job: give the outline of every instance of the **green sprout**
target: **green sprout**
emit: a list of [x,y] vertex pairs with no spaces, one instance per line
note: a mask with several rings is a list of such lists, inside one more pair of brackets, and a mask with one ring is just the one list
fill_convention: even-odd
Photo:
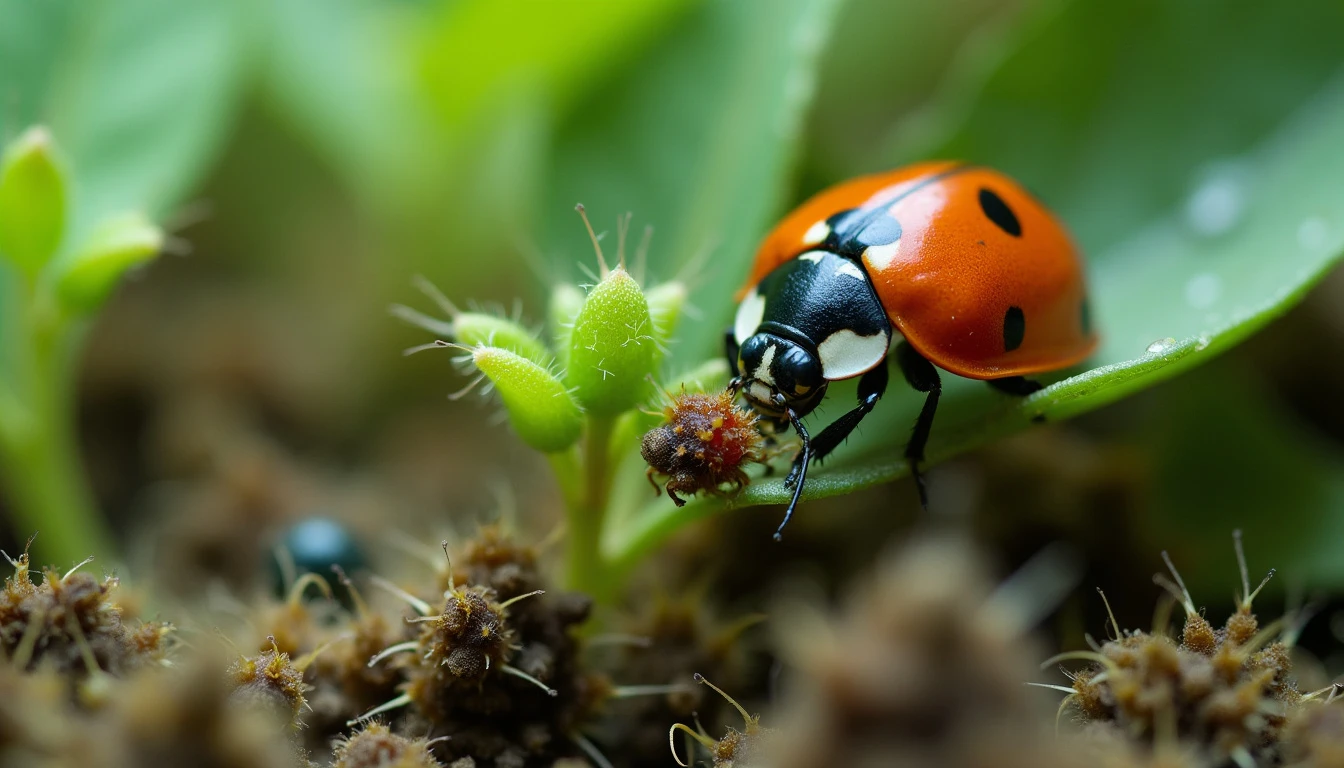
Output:
[[517,321],[495,315],[460,310],[427,281],[418,278],[415,285],[449,316],[445,321],[400,305],[392,307],[393,314],[415,325],[449,338],[408,351],[437,346],[455,347],[467,353],[462,359],[480,374],[460,395],[487,378],[499,394],[515,434],[531,447],[547,455],[564,498],[567,518],[569,580],[572,586],[600,596],[611,594],[611,557],[602,548],[606,525],[616,514],[611,508],[611,492],[619,469],[632,459],[638,460],[639,434],[652,418],[643,413],[658,394],[652,379],[662,364],[666,342],[674,330],[688,295],[685,284],[673,280],[646,291],[625,266],[625,237],[629,218],[621,219],[617,265],[607,266],[598,237],[584,217],[599,263],[598,281],[585,292],[571,284],[560,284],[553,289],[550,310],[550,344]]
[[90,553],[112,554],[112,536],[104,519],[96,512],[79,458],[74,423],[74,373],[89,318],[108,298],[124,273],[155,258],[163,246],[164,234],[139,213],[120,213],[95,223],[84,236],[71,236],[70,174],[49,132],[34,126],[6,147],[0,160],[0,463],[15,530],[22,538],[40,530],[38,545],[45,560],[78,561]]

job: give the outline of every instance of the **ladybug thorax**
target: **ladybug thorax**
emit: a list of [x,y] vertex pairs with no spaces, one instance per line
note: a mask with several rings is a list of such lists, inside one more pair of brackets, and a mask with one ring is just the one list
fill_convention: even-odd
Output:
[[749,292],[740,304],[734,326],[734,335],[739,347],[740,386],[744,396],[760,413],[776,418],[783,417],[785,405],[799,415],[808,413],[820,402],[829,381],[856,377],[881,363],[889,350],[892,327],[862,266],[856,261],[828,251],[814,249],[780,265]]

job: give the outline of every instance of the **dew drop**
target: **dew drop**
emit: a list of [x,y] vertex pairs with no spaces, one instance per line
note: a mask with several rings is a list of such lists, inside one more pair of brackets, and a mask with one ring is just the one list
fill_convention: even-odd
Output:
[[1186,202],[1185,211],[1187,221],[1192,230],[1201,235],[1214,236],[1223,234],[1231,230],[1241,218],[1247,206],[1249,190],[1246,170],[1240,165],[1229,161],[1213,165],[1202,173],[1195,189]]
[[1205,309],[1213,306],[1220,296],[1222,291],[1222,279],[1215,273],[1201,273],[1190,278],[1185,287],[1185,296],[1187,304],[1196,309]]
[[1308,251],[1321,251],[1328,245],[1329,227],[1326,221],[1319,217],[1311,217],[1301,223],[1297,231],[1297,239],[1299,246]]
[[1164,352],[1176,344],[1176,339],[1173,337],[1167,337],[1152,342],[1146,347],[1146,352],[1152,354],[1159,354]]

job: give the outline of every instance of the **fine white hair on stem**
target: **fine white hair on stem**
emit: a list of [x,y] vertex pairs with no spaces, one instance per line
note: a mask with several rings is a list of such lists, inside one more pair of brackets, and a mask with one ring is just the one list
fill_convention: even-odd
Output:
[[418,641],[411,640],[392,645],[379,652],[369,659],[366,666],[371,668],[375,666],[383,660],[397,654],[417,650],[419,646]]
[[1188,615],[1193,615],[1198,613],[1192,598],[1172,560],[1168,552],[1163,549],[1161,556],[1175,580],[1175,584],[1160,574],[1154,575],[1154,582],[1168,591],[1181,603]]
[[346,723],[347,726],[354,726],[371,719],[377,715],[409,705],[412,701],[409,694],[403,694],[397,697],[377,706],[376,706]]
[[591,741],[581,734],[577,733],[572,733],[571,738],[578,747],[600,768],[614,768],[613,764],[605,757]]
[[546,692],[549,696],[554,697],[558,696],[558,691],[546,685],[538,679],[517,668],[507,664],[499,666],[501,671],[512,676],[522,679],[532,684]]
[[384,578],[375,575],[370,577],[370,583],[386,591],[399,598],[408,604],[422,617],[430,615],[433,611],[428,603],[402,589]]

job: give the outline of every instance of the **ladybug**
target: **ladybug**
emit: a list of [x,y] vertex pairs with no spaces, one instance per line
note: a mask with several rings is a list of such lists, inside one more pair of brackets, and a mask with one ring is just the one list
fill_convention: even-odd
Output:
[[[939,370],[982,381],[1010,395],[1027,396],[1042,386],[1025,377],[1071,366],[1087,358],[1098,342],[1090,320],[1083,265],[1078,252],[1061,223],[1015,181],[989,168],[953,162],[929,162],[852,180],[820,192],[784,218],[761,244],[725,344],[733,379],[731,385],[776,432],[792,427],[802,442],[785,482],[794,492],[776,539],[797,508],[809,465],[832,452],[876,405],[888,386],[887,358],[893,356],[908,383],[927,396],[905,451],[923,506],[927,508],[927,493],[920,467],[941,392]],[[824,398],[829,382],[858,377],[858,404],[812,438],[802,421]]]

